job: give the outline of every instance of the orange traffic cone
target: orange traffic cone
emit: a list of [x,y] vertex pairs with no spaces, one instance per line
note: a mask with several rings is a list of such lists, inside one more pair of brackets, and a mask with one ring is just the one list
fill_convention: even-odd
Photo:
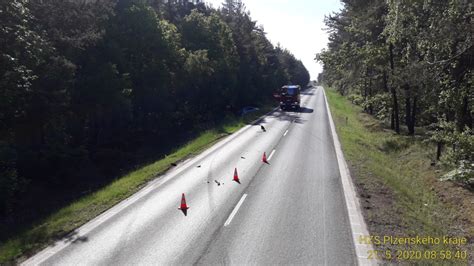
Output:
[[185,195],[186,194],[182,193],[182,196],[180,208],[177,208],[180,210],[185,214],[183,215],[187,216],[187,211],[189,208],[186,203]]
[[240,182],[237,171],[237,168],[235,168],[234,172],[233,181],[234,181],[240,184]]
[[268,164],[267,157],[266,158],[266,154],[265,151],[262,158],[262,162]]

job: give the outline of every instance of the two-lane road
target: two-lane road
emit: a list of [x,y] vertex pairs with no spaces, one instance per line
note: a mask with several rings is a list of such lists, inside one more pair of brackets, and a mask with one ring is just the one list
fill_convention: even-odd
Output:
[[[202,264],[307,264],[345,265],[357,263],[351,230],[322,88],[314,88],[302,93],[302,112],[272,112],[261,121],[268,131],[263,133],[258,125],[249,126],[224,140],[197,157],[185,163],[161,178],[151,183],[141,191],[79,229],[72,239],[62,241],[31,258],[24,264],[65,265]],[[187,217],[177,209],[180,203],[181,193],[185,193],[189,208]],[[232,181],[233,173],[237,167],[241,184]],[[261,163],[261,157],[265,151],[269,159],[269,164]]]
[[280,142],[268,167],[263,167],[245,192],[248,196],[230,225],[221,229],[199,261],[203,264],[219,263],[244,264],[312,264],[340,265],[355,264],[355,256],[339,173],[326,111],[324,97],[321,90],[312,90],[307,93],[310,98],[295,122],[291,126],[287,134]]

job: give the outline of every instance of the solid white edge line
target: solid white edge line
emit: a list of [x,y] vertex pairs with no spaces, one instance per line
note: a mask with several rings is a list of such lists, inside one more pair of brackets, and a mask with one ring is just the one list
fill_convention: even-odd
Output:
[[276,150],[274,149],[271,153],[269,157],[268,156],[268,161],[270,161]]
[[[375,250],[372,245],[357,245],[358,236],[370,236],[360,207],[359,199],[355,191],[355,187],[352,181],[348,167],[344,157],[338,135],[337,134],[325,92],[324,88],[320,86],[324,96],[330,126],[339,169],[343,188],[346,206],[350,223],[354,247],[357,259],[359,265],[377,265],[379,261],[377,259],[369,260],[367,252],[369,250]],[[354,226],[356,223],[358,226]]]
[[282,135],[285,136],[286,136],[289,131],[290,130],[286,130],[284,134]]
[[244,194],[238,203],[235,207],[230,215],[226,221],[224,225],[224,226],[228,226],[231,222],[234,217],[238,211],[240,207],[243,203],[247,196],[247,194]]

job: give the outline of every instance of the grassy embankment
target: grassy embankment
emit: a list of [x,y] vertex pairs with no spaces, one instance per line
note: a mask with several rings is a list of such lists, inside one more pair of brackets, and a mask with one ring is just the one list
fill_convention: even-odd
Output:
[[148,165],[144,166],[117,179],[105,187],[88,195],[74,202],[54,213],[44,220],[32,226],[17,236],[9,240],[4,243],[0,243],[0,264],[11,262],[39,250],[56,239],[63,237],[93,218],[135,193],[149,181],[164,173],[170,168],[172,163],[175,163],[194,155],[198,154],[210,146],[223,137],[233,133],[273,108],[271,106],[267,106],[258,111],[248,114],[243,118],[230,118],[224,123],[216,128],[202,133],[195,139],[184,145],[162,159]]
[[[459,250],[471,252],[474,232],[473,223],[473,215],[472,194],[467,190],[449,182],[439,182],[437,178],[445,171],[432,164],[435,153],[433,146],[422,141],[422,135],[413,137],[395,134],[379,121],[362,112],[361,108],[352,104],[345,98],[330,88],[326,92],[343,150],[360,197],[365,218],[371,235],[388,236],[428,236],[437,237],[446,235],[470,238],[469,244],[461,246]],[[430,250],[455,250],[455,246],[445,245],[414,245],[409,247],[386,244],[375,247],[379,250],[391,250],[394,257],[398,250],[410,249],[423,251]],[[466,261],[453,259],[440,261],[438,259],[425,260],[425,262],[456,263],[466,263]],[[420,262],[420,260],[402,260],[397,262]]]

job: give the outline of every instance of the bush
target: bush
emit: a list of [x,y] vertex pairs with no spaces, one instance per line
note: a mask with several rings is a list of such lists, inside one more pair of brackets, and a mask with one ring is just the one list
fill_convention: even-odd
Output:
[[362,106],[363,102],[364,104],[364,99],[361,95],[355,94],[351,94],[347,96],[350,101],[354,104],[357,105]]
[[460,182],[472,185],[474,185],[474,163],[464,160],[460,162],[460,166],[457,168],[453,170],[442,176],[441,181],[445,181],[448,180]]
[[431,136],[430,140],[439,143],[443,143],[447,148],[442,158],[442,163],[446,166],[455,169],[443,176],[442,180],[451,180],[466,183],[472,183],[474,176],[474,138],[472,130],[467,127],[461,132],[456,128],[454,123],[441,120],[435,127],[435,129],[430,132]]

